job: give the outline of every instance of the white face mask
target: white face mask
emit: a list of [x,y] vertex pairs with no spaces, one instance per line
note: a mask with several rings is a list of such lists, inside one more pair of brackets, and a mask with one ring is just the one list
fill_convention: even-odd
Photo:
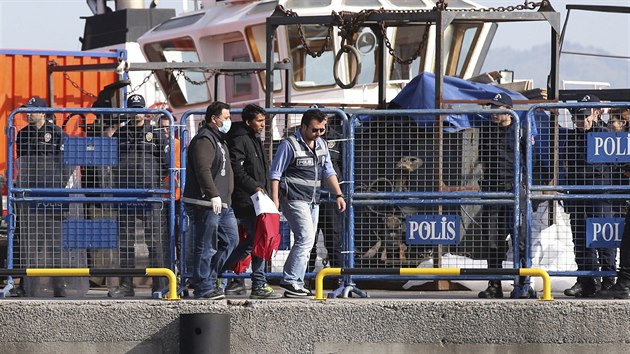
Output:
[[218,127],[218,131],[225,134],[230,130],[231,126],[231,120],[225,120],[224,122],[223,120],[223,125],[220,127]]

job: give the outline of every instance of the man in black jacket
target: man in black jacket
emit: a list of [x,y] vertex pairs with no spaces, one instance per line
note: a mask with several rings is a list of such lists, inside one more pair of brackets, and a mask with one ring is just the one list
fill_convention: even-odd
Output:
[[225,103],[217,101],[209,105],[206,111],[204,124],[189,144],[186,165],[186,182],[182,200],[185,204],[187,214],[190,219],[190,231],[193,236],[194,249],[193,256],[193,274],[194,298],[199,299],[219,300],[225,297],[223,289],[217,285],[218,274],[238,241],[237,222],[231,204],[231,199],[234,188],[234,178],[230,162],[230,156],[225,137],[231,127],[230,106]]
[[[238,262],[252,253],[256,229],[257,218],[251,197],[255,193],[260,191],[266,194],[269,190],[268,163],[259,134],[264,131],[266,115],[264,108],[254,104],[249,104],[242,110],[242,122],[235,123],[229,133],[227,139],[235,182],[235,186],[232,198],[234,212],[241,225],[248,236],[235,250],[225,263],[223,271],[229,270]],[[265,260],[252,254],[252,271],[251,275],[252,285],[251,298],[260,299],[269,299],[281,297],[267,284],[264,272]],[[230,291],[241,294],[245,291],[242,279],[227,286],[226,293]]]

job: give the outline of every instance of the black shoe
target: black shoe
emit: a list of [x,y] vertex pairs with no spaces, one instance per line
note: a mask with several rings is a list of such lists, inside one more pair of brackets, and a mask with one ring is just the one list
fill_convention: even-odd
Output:
[[479,298],[503,298],[503,293],[500,281],[489,281],[488,286],[485,290],[480,292],[478,295]]
[[194,297],[195,299],[216,300],[221,300],[225,298],[225,295],[222,289],[218,288],[205,292],[201,294],[195,294]]
[[597,289],[595,283],[590,284],[586,284],[578,281],[570,288],[565,290],[564,293],[566,296],[583,297],[592,297],[597,294]]
[[131,297],[135,296],[135,293],[133,288],[134,287],[124,283],[119,286],[109,291],[108,292],[108,297],[116,298],[127,297]]
[[614,285],[607,289],[602,289],[598,294],[599,296],[607,298],[624,299],[630,299],[630,288],[626,285],[625,285],[620,282],[614,283]]
[[14,296],[19,297],[24,297],[26,296],[26,292],[22,284],[18,284],[20,285],[15,286],[13,290],[13,292]]
[[567,296],[578,296],[578,294],[581,294],[582,290],[582,285],[580,282],[576,282],[571,288],[567,289],[564,290],[564,294]]
[[285,288],[284,296],[288,298],[299,298],[313,296],[313,293],[309,290],[303,287],[296,284],[280,284],[280,285],[284,290]]
[[615,278],[613,277],[605,277],[602,279],[601,286],[601,291],[609,289],[613,286],[615,285]]
[[67,285],[64,278],[53,278],[53,296],[56,297],[66,297],[66,291]]
[[225,289],[225,294],[228,295],[244,295],[246,292],[244,279],[242,278],[236,278],[238,279],[234,279],[229,282]]

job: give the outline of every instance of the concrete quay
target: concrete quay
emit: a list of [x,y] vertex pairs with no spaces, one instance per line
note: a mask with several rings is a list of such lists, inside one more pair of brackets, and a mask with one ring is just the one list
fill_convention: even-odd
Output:
[[231,353],[503,353],[626,353],[630,351],[630,301],[615,300],[573,299],[554,293],[555,301],[521,300],[478,300],[475,292],[428,292],[406,291],[379,293],[370,298],[331,299],[320,301],[304,299],[250,300],[243,296],[217,301],[195,300],[166,301],[137,298],[121,300],[105,299],[26,299],[8,298],[0,300],[0,353],[179,353],[179,314],[200,313],[230,313],[231,339]]

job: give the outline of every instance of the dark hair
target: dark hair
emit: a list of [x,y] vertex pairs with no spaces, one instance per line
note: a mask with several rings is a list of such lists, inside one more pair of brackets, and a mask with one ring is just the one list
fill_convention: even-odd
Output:
[[243,109],[241,116],[243,121],[251,121],[255,119],[257,115],[262,114],[262,115],[266,115],[266,111],[261,107],[255,104],[247,104]]
[[168,121],[170,124],[170,119],[167,115],[163,114],[159,117],[158,121],[163,121],[161,120]]
[[311,121],[316,120],[320,123],[324,121],[327,117],[323,112],[318,109],[308,109],[303,115],[301,121],[301,125],[307,126],[310,125]]
[[226,103],[219,101],[215,101],[208,106],[206,111],[205,118],[206,123],[210,123],[211,121],[212,116],[220,116],[221,113],[223,109],[227,109],[228,110],[230,109],[230,105]]

